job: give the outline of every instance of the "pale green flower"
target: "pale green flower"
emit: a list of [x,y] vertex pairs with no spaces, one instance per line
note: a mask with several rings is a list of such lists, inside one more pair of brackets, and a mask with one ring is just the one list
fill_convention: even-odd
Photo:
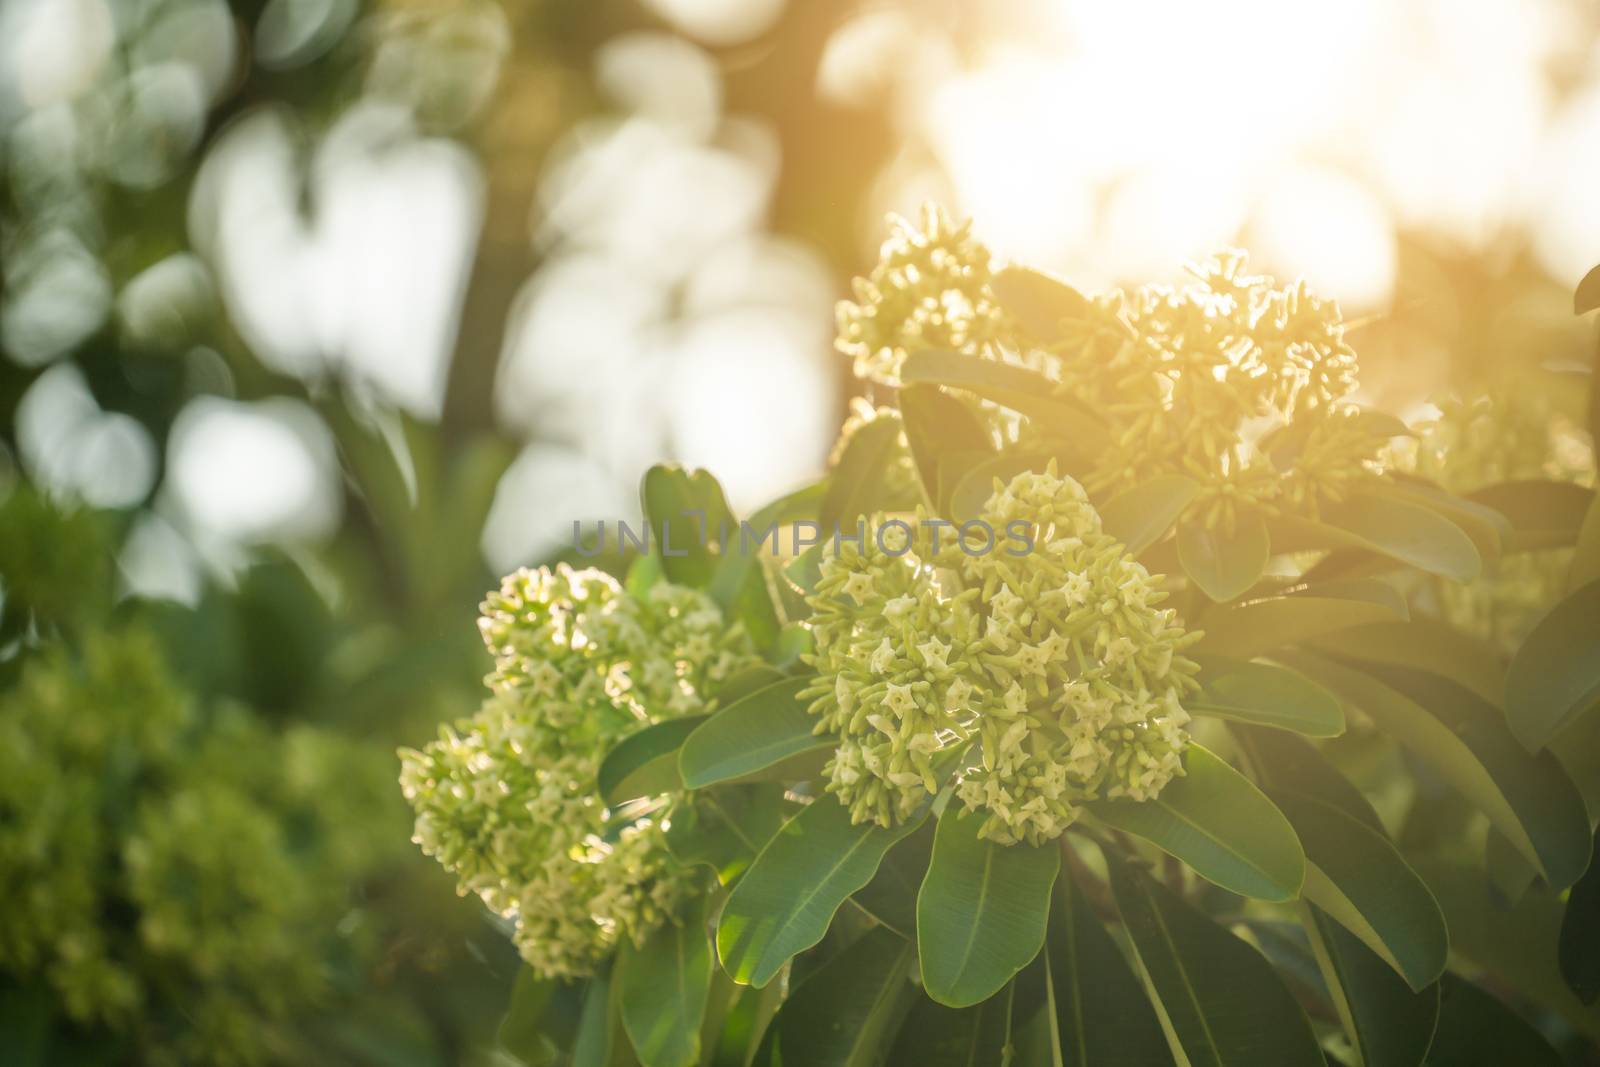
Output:
[[853,358],[856,377],[898,385],[900,367],[908,351],[924,348],[948,349],[985,354],[1002,320],[989,287],[992,260],[987,249],[970,236],[970,222],[957,226],[935,204],[924,205],[918,225],[900,218],[891,218],[892,234],[882,245],[879,262],[867,277],[854,280],[854,300],[838,304],[838,348]]
[[[1398,465],[1433,479],[1452,492],[1467,493],[1504,481],[1553,480],[1593,487],[1597,477],[1588,437],[1545,379],[1532,378],[1502,381],[1470,400],[1450,396],[1439,402],[1440,417],[1424,427],[1421,439],[1398,452]],[[1482,576],[1468,584],[1435,581],[1428,584],[1436,612],[1456,628],[1489,643],[1510,657],[1520,646],[1540,617],[1562,597],[1573,550],[1568,546],[1507,554],[1487,561]]]
[[694,885],[695,873],[674,863],[663,844],[661,825],[648,815],[609,812],[595,789],[596,773],[611,745],[642,725],[714,709],[714,691],[730,675],[759,661],[743,628],[727,625],[714,601],[699,591],[659,581],[642,596],[632,596],[604,572],[560,567],[513,573],[485,602],[479,627],[495,660],[489,695],[475,717],[441,728],[439,739],[419,750],[402,750],[401,788],[416,812],[414,840],[496,913],[516,920],[515,942],[530,966],[543,975],[560,978],[588,974],[623,937],[638,941],[664,920]]
[[1159,604],[1166,594],[1102,527],[1081,486],[1052,469],[1043,474],[1024,473],[996,487],[981,516],[997,532],[1024,523],[1032,532],[1032,552],[963,550],[948,528],[937,550],[919,512],[907,537],[882,514],[871,517],[869,529],[886,531],[882,544],[844,542],[821,563],[821,578],[811,598],[817,681],[807,692],[820,731],[838,734],[841,743],[828,767],[829,787],[850,809],[854,820],[893,825],[940,789],[941,751],[976,752],[956,773],[956,794],[967,807],[988,813],[981,833],[1003,843],[1057,838],[1078,815],[1082,801],[1096,797],[1152,798],[1181,768],[1188,718],[1180,700],[1194,688],[1195,664],[1178,654],[1193,640]]

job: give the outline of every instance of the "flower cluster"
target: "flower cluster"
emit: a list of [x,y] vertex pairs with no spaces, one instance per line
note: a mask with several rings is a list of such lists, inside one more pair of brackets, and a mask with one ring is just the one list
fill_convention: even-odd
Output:
[[1084,800],[1100,797],[1152,798],[1181,768],[1188,717],[1180,701],[1194,687],[1195,665],[1179,653],[1198,636],[1178,627],[1151,575],[1106,533],[1081,486],[1051,469],[1023,474],[995,487],[981,517],[997,529],[1021,522],[1034,532],[1031,552],[975,551],[949,536],[937,545],[937,528],[896,540],[892,523],[882,545],[845,543],[825,561],[812,599],[818,682],[809,692],[820,730],[836,731],[842,742],[828,767],[829,789],[850,806],[853,818],[887,824],[904,817],[939,787],[940,752],[965,752],[973,741],[978,759],[957,769],[956,794],[968,808],[988,813],[981,833],[1002,843],[1049,840],[1066,831]]
[[1092,492],[1118,492],[1159,473],[1180,473],[1197,479],[1203,490],[1189,513],[1210,525],[1231,526],[1238,507],[1287,508],[1314,516],[1320,503],[1342,500],[1352,483],[1375,477],[1386,436],[1350,411],[1347,399],[1357,385],[1357,359],[1344,338],[1345,327],[1337,305],[1312,293],[1303,282],[1283,289],[1266,277],[1247,274],[1244,254],[1230,251],[1192,269],[1198,284],[1183,288],[1147,286],[1128,296],[1119,291],[1092,299],[1085,319],[1066,322],[1067,337],[1054,348],[1062,391],[1088,404],[1108,422],[1113,439],[1085,480]]
[[622,936],[638,940],[663,921],[692,886],[690,873],[672,862],[653,812],[610,812],[595,790],[596,773],[609,747],[644,724],[710,710],[717,685],[756,658],[743,628],[727,626],[713,602],[700,592],[660,581],[636,597],[603,572],[562,567],[513,573],[485,602],[479,626],[496,665],[487,680],[491,693],[475,716],[447,727],[423,750],[402,750],[402,790],[416,811],[414,840],[497,913],[517,920],[516,942],[527,963],[544,976],[587,974]]
[[283,1057],[291,1022],[331,993],[324,973],[331,932],[348,909],[349,861],[366,862],[371,840],[383,841],[381,791],[362,793],[363,752],[341,739],[304,727],[292,738],[272,733],[238,709],[200,710],[172,680],[152,638],[137,630],[89,631],[81,657],[58,645],[28,663],[17,686],[0,699],[0,944],[0,971],[24,982],[47,984],[76,1024],[110,1030],[144,1063],[250,1064]]
[[[1193,477],[1202,488],[1185,515],[1212,527],[1231,529],[1241,508],[1316,517],[1320,508],[1383,474],[1383,452],[1391,425],[1358,417],[1349,400],[1357,385],[1357,364],[1338,305],[1315,295],[1303,282],[1285,288],[1249,272],[1244,254],[1230,251],[1191,269],[1197,283],[1186,287],[1145,286],[1128,294],[1118,290],[1087,300],[1082,316],[1063,320],[1059,338],[1035,338],[995,301],[989,252],[934,207],[925,207],[921,229],[898,219],[872,274],[855,282],[856,301],[840,304],[838,342],[861,378],[895,384],[908,351],[941,347],[1036,370],[1106,423],[1110,438],[1082,479],[1097,498],[1131,488],[1160,473]],[[1030,423],[1022,433],[1049,454],[1062,434],[1076,439],[1081,428]],[[989,417],[1008,438],[1018,436],[1015,425]]]
[[970,222],[957,226],[936,205],[924,205],[918,225],[902,218],[891,219],[893,232],[881,247],[880,260],[869,276],[853,281],[855,302],[842,301],[837,308],[839,350],[853,359],[857,377],[898,385],[900,367],[908,351],[920,348],[939,348],[987,355],[1003,321],[990,288],[991,258],[987,249],[970,235]]
[[[1422,436],[1397,457],[1397,465],[1431,478],[1452,492],[1467,493],[1501,482],[1543,478],[1593,487],[1596,477],[1592,451],[1577,421],[1536,381],[1525,381],[1485,391],[1471,400],[1451,396],[1439,402],[1440,417],[1424,427]],[[1440,614],[1455,627],[1512,655],[1542,615],[1561,597],[1573,549],[1560,547],[1504,555],[1486,562],[1485,573],[1469,585],[1440,581],[1428,584]]]

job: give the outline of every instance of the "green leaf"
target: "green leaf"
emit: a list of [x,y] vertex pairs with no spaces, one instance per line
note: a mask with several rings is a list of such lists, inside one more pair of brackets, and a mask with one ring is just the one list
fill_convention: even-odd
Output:
[[1594,491],[1572,483],[1549,480],[1521,480],[1492,485],[1469,494],[1468,499],[1494,509],[1511,521],[1512,533],[1505,541],[1505,551],[1520,551],[1572,545],[1576,542],[1587,511],[1595,495]]
[[1508,906],[1514,906],[1530,888],[1538,876],[1538,872],[1516,849],[1503,833],[1491,826],[1488,830],[1485,842],[1485,872],[1493,889],[1499,896],[1500,902]]
[[931,998],[950,1007],[967,1007],[991,997],[1037,955],[1044,941],[1051,889],[1059,871],[1061,856],[1054,844],[1038,847],[1022,844],[1006,846],[977,836],[984,817],[976,814],[960,814],[951,809],[938,820],[930,864],[917,897],[917,943],[924,987]]
[[1538,1031],[1494,997],[1454,974],[1446,974],[1441,983],[1440,1017],[1425,1064],[1429,1067],[1472,1067],[1476,1065],[1515,1065],[1519,1067],[1560,1067],[1562,1059]]
[[665,840],[670,852],[683,863],[707,865],[715,871],[721,884],[728,885],[746,870],[791,815],[795,806],[786,801],[782,787],[768,785],[727,786],[711,794],[698,794],[692,802],[680,803],[673,808]]
[[[768,530],[777,530],[773,537],[781,539],[783,526],[802,520],[815,521],[831,484],[831,479],[824,479],[780,498],[764,506],[747,520],[749,534],[743,526],[729,538],[729,550],[718,562],[709,591],[731,622],[742,622],[759,649],[769,649],[779,640],[781,632],[779,613],[763,562]],[[773,550],[770,558],[778,558]]]
[[1415,476],[1396,475],[1394,481],[1379,483],[1370,490],[1376,496],[1400,500],[1427,508],[1439,514],[1461,528],[1472,539],[1482,558],[1491,559],[1500,556],[1504,543],[1515,532],[1510,520],[1494,509],[1480,503],[1448,492],[1436,484]]
[[1570,594],[1585,585],[1600,578],[1600,494],[1596,494],[1587,511],[1578,535],[1575,549],[1565,584],[1565,591]]
[[785,566],[783,573],[785,578],[804,594],[808,596],[814,593],[821,576],[820,569],[824,556],[824,542],[808,547]]
[[554,1063],[559,1051],[545,1035],[544,1017],[558,988],[557,981],[538,977],[528,965],[521,965],[514,980],[507,1010],[496,1035],[497,1043],[528,1067],[541,1067]]
[[965,473],[984,463],[993,456],[994,445],[988,430],[979,420],[971,406],[931,385],[913,385],[902,389],[899,399],[912,455],[928,499],[938,514],[949,514],[949,496]]
[[[1573,886],[1567,901],[1560,932],[1558,959],[1562,975],[1568,986],[1585,1005],[1594,1005],[1600,998],[1600,862],[1592,861],[1584,876]],[[1600,851],[1600,833],[1593,844],[1596,851]]]
[[1353,1046],[1358,1050],[1363,1067],[1413,1067],[1422,1062],[1433,1037],[1440,1011],[1440,988],[1437,983],[1417,992],[1409,988],[1386,963],[1349,932],[1314,905],[1305,906],[1307,933],[1333,1002]]
[[898,843],[889,851],[872,880],[851,898],[853,903],[875,919],[910,941],[916,938],[916,898],[931,860],[934,826],[925,823],[921,828]]
[[710,717],[698,715],[656,723],[627,736],[607,753],[597,773],[597,786],[607,805],[614,807],[625,801],[673,791],[684,787],[677,765],[678,750],[688,736]]
[[1089,811],[1106,824],[1145,839],[1189,865],[1199,875],[1232,892],[1262,900],[1283,901],[1297,897],[1305,877],[1305,858],[1300,843],[1286,818],[1256,786],[1209,750],[1192,743],[1185,754],[1185,775],[1170,781],[1154,799],[1142,802],[1124,798],[1090,802]]
[[1368,663],[1361,669],[1306,654],[1296,654],[1285,661],[1330,688],[1372,717],[1379,729],[1424,760],[1483,813],[1541,873],[1552,887],[1565,888],[1577,879],[1589,860],[1589,820],[1580,794],[1555,757],[1546,751],[1533,756],[1516,743],[1499,711],[1461,685],[1425,672]]
[[1481,573],[1482,560],[1471,538],[1456,524],[1436,511],[1416,503],[1364,493],[1354,495],[1347,501],[1323,508],[1322,523],[1347,535],[1349,546],[1363,548],[1436,575],[1460,582],[1472,581]]
[[851,825],[848,808],[829,795],[812,802],[778,831],[735,886],[722,913],[717,933],[718,954],[724,967],[736,981],[760,987],[766,985],[790,958],[821,941],[840,905],[871,880],[889,847],[915,830],[926,816],[926,810],[891,830],[871,824]]
[[578,1018],[571,1059],[572,1067],[611,1067],[626,1043],[622,1035],[618,999],[614,994],[614,976],[608,971],[602,971],[589,980]]
[[1186,702],[1190,713],[1290,730],[1313,737],[1332,737],[1344,733],[1345,721],[1340,703],[1321,686],[1286,668],[1260,663],[1203,656],[1199,658],[1201,691]]
[[907,385],[923,382],[955,387],[992,401],[1035,420],[1041,430],[1079,441],[1087,454],[1093,454],[1108,438],[1108,432],[1102,420],[1077,401],[1058,395],[1056,383],[1025,368],[951,351],[927,350],[910,354],[901,368],[901,379]]
[[1045,455],[1019,452],[1002,452],[966,470],[952,490],[948,504],[948,516],[958,523],[979,517],[993,492],[996,479],[1004,484],[1023,471],[1043,471],[1051,458]]
[[661,557],[662,568],[669,581],[704,589],[712,582],[718,558],[711,546],[719,543],[723,531],[733,530],[736,537],[737,526],[718,482],[709,472],[657,464],[646,471],[641,484],[641,503],[649,528],[653,553]]
[[1445,914],[1450,929],[1452,957],[1490,976],[1503,987],[1516,990],[1519,999],[1559,1014],[1562,1019],[1593,1042],[1600,1043],[1600,1006],[1585,1006],[1562,979],[1558,959],[1558,946],[1563,907],[1558,895],[1539,884],[1531,889],[1515,905],[1507,907],[1486,890],[1480,869],[1418,858],[1413,864],[1428,883]]
[[1199,492],[1200,485],[1191,478],[1176,474],[1159,474],[1112,498],[1099,508],[1105,532],[1122,542],[1129,553],[1136,556],[1161,539]]
[[1435,620],[1418,618],[1405,621],[1392,621],[1345,629],[1315,637],[1312,642],[1319,650],[1343,657],[1381,664],[1411,667],[1454,679],[1491,703],[1499,704],[1505,693],[1505,674],[1497,652],[1482,642]]
[[1203,618],[1204,636],[1194,647],[1197,653],[1224,655],[1247,659],[1347,628],[1404,618],[1403,604],[1397,607],[1371,599],[1299,593],[1293,595],[1264,599],[1208,612]]
[[1330,763],[1318,748],[1301,738],[1285,732],[1233,724],[1230,729],[1242,746],[1252,773],[1268,789],[1293,789],[1332,805],[1378,833],[1385,833],[1384,827],[1376,812],[1359,790]]
[[1091,307],[1089,301],[1073,287],[1043,271],[1015,265],[1002,268],[991,277],[990,286],[998,303],[1035,340],[1046,342],[1056,341],[1063,336],[1061,325],[1064,320],[1086,319]]
[[1170,1067],[1173,1061],[1151,1002],[1125,957],[1068,876],[1057,880],[1047,938],[1046,957],[1056,1063],[1063,1067],[1098,1067],[1103,1064],[1117,1064],[1123,1067]]
[[1586,273],[1576,288],[1574,295],[1574,314],[1582,315],[1600,306],[1600,265]]
[[691,790],[741,778],[769,769],[803,753],[830,752],[837,742],[814,733],[817,722],[796,695],[813,682],[809,677],[782,680],[739,699],[698,724],[682,743],[677,765],[684,785]]
[[1600,580],[1592,581],[1560,602],[1539,621],[1515,655],[1507,676],[1505,695],[1506,717],[1513,735],[1529,750],[1543,749],[1564,729],[1600,702]]
[[1315,1034],[1297,1002],[1270,965],[1254,948],[1214,923],[1163,886],[1109,855],[1113,891],[1146,983],[1152,993],[1164,1030],[1182,1061],[1195,1067],[1325,1067]]
[[965,1008],[950,1008],[926,997],[917,1000],[899,1031],[886,1063],[926,1067],[974,1067],[1007,1063],[1007,1046],[1011,1036],[1010,987],[1006,991],[979,1005]]
[[1212,601],[1222,602],[1234,600],[1252,587],[1262,576],[1271,552],[1271,545],[1264,520],[1258,512],[1248,511],[1240,513],[1234,530],[1230,533],[1191,521],[1179,525],[1177,539],[1178,556],[1185,572]]
[[772,1022],[755,1063],[763,1067],[874,1067],[883,1062],[883,1052],[910,1004],[912,944],[881,926],[866,933],[802,982],[785,1001]]
[[891,457],[900,446],[902,427],[900,421],[889,418],[878,418],[865,423],[854,432],[830,477],[819,515],[824,536],[831,536],[837,526],[853,529],[857,521],[884,507],[886,473],[891,469]]
[[1436,981],[1446,965],[1448,937],[1443,916],[1429,890],[1385,836],[1335,806],[1299,792],[1284,790],[1270,793],[1275,804],[1287,816],[1305,850],[1308,870],[1303,895],[1360,939],[1416,991]]
[[710,992],[713,966],[705,912],[712,899],[708,894],[700,904],[677,922],[667,922],[650,934],[638,948],[625,938],[619,949],[616,980],[623,1026],[643,1067],[693,1067],[700,1060],[701,1030]]

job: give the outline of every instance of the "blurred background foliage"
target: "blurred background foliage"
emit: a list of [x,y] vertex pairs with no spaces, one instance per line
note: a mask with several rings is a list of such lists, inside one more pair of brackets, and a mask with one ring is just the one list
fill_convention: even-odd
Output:
[[832,303],[872,259],[883,215],[936,197],[972,218],[994,251],[1056,270],[1084,289],[1173,277],[1185,260],[1240,242],[1262,269],[1307,279],[1359,318],[1365,401],[1415,418],[1486,393],[1577,449],[1576,479],[1592,478],[1584,432],[1593,329],[1570,315],[1571,287],[1600,253],[1600,13],[1581,0],[1479,0],[1470,15],[1442,0],[1343,3],[844,0],[0,0],[0,917],[0,1035],[26,1062],[487,1063],[515,964],[507,940],[411,846],[392,751],[473,707],[485,664],[471,619],[496,573],[561,554],[575,519],[636,518],[638,475],[664,457],[712,468],[742,511],[816,477],[846,410],[846,373],[832,347]]

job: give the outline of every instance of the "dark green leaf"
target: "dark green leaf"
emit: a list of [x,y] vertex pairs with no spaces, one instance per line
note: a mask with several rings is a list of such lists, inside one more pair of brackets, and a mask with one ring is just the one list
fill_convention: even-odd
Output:
[[1306,907],[1306,927],[1330,995],[1353,1046],[1359,1051],[1363,1067],[1414,1067],[1422,1061],[1431,1042],[1440,1011],[1440,988],[1436,983],[1414,993],[1386,963],[1347,930],[1312,904]]
[[1540,620],[1518,651],[1508,672],[1505,693],[1506,718],[1514,735],[1530,751],[1546,747],[1556,735],[1600,702],[1600,580],[1595,580],[1564,599]]
[[1248,766],[1267,789],[1295,789],[1332,805],[1377,832],[1384,833],[1384,827],[1376,812],[1358,789],[1331,764],[1315,746],[1291,734],[1235,724],[1230,730],[1239,740],[1248,758]]
[[1485,871],[1494,890],[1498,894],[1500,902],[1508,906],[1514,906],[1534,883],[1539,873],[1516,849],[1503,833],[1491,826],[1488,831],[1485,843]]
[[762,561],[767,558],[776,559],[784,528],[795,522],[816,520],[832,480],[825,479],[778,499],[760,509],[734,534],[730,534],[728,551],[718,562],[709,591],[730,620],[744,624],[759,649],[768,649],[780,638],[780,617],[773,595],[778,591],[769,584],[769,571]]
[[809,678],[786,679],[741,698],[702,722],[685,739],[678,754],[678,769],[686,788],[696,789],[753,775],[808,751],[830,752],[836,742],[813,733],[818,721],[796,695],[813,681]]
[[1168,783],[1154,799],[1140,802],[1125,798],[1090,802],[1089,810],[1105,824],[1145,839],[1189,865],[1204,878],[1243,896],[1283,902],[1298,896],[1305,876],[1304,852],[1290,824],[1264,794],[1228,764],[1198,744],[1191,744],[1184,757],[1186,774]]
[[921,828],[898,843],[888,853],[872,880],[851,898],[854,903],[875,919],[912,942],[916,936],[916,905],[917,895],[931,859],[934,826],[925,823]]
[[940,384],[965,390],[1027,416],[1040,424],[1039,428],[1051,434],[1080,442],[1086,454],[1094,452],[1107,438],[1106,426],[1098,417],[1078,402],[1057,394],[1057,384],[1042,376],[1024,368],[956,352],[931,350],[912,353],[901,367],[901,379],[908,385],[920,382]]
[[572,1067],[611,1067],[625,1048],[626,1039],[622,1032],[618,999],[614,994],[614,978],[608,971],[602,971],[589,980],[577,1021],[571,1060]]
[[1581,796],[1554,756],[1545,751],[1533,757],[1515,742],[1500,711],[1461,685],[1425,672],[1368,663],[1362,669],[1304,654],[1294,654],[1285,661],[1329,687],[1370,716],[1381,730],[1424,760],[1483,813],[1557,889],[1571,885],[1587,866],[1590,843],[1588,818]]
[[979,517],[988,501],[995,491],[995,482],[1007,483],[1016,475],[1025,471],[1044,471],[1049,462],[1049,456],[1017,452],[1004,452],[966,470],[950,494],[948,513],[950,518],[958,523]]
[[1377,663],[1412,667],[1450,678],[1464,685],[1489,702],[1499,704],[1505,692],[1505,674],[1497,652],[1480,641],[1435,620],[1419,618],[1406,621],[1392,621],[1345,629],[1316,637],[1312,642],[1318,649],[1344,657]]
[[1193,1067],[1325,1067],[1315,1034],[1298,1003],[1269,964],[1254,948],[1214,923],[1159,883],[1110,856],[1113,891],[1146,981],[1154,995],[1167,1036]]
[[661,794],[683,788],[677,765],[678,750],[688,736],[710,717],[698,715],[653,724],[626,737],[608,752],[597,773],[597,783],[601,796],[612,807],[628,800]]
[[917,898],[917,939],[923,984],[930,998],[951,1007],[967,1007],[991,997],[1037,955],[1045,937],[1051,887],[1059,871],[1061,856],[1056,846],[1001,845],[977,836],[984,817],[976,814],[961,815],[951,808],[939,819],[930,863]]
[[780,786],[728,786],[674,807],[665,840],[669,849],[682,863],[707,865],[716,872],[721,883],[726,886],[745,871],[793,812],[794,806],[786,801]]
[[808,596],[814,593],[817,584],[821,577],[820,567],[824,557],[824,543],[819,543],[808,547],[784,567],[784,577],[803,593]]
[[918,999],[900,1029],[886,1062],[924,1067],[973,1067],[1007,1064],[1007,1045],[1010,1038],[1010,987],[1006,991],[979,1005],[965,1008],[950,1008],[925,997]]
[[1289,820],[1304,847],[1308,863],[1304,896],[1360,939],[1416,991],[1433,983],[1445,967],[1449,944],[1444,918],[1425,884],[1408,865],[1388,838],[1335,806],[1302,793],[1286,790],[1269,794]]
[[1427,1067],[1486,1067],[1503,1065],[1521,1067],[1560,1067],[1561,1058],[1537,1030],[1495,998],[1471,983],[1453,974],[1446,974],[1441,983],[1441,1000],[1439,1022],[1426,1061]]
[[497,1043],[528,1067],[543,1067],[554,1062],[558,1051],[545,1035],[544,1016],[558,987],[557,981],[539,978],[528,966],[522,965],[514,980],[508,1008],[497,1032]]
[[965,473],[985,463],[993,454],[993,444],[988,430],[980,421],[971,406],[931,385],[913,385],[902,389],[899,399],[911,452],[928,499],[938,514],[949,514],[950,495]]
[[1469,494],[1469,499],[1498,511],[1512,523],[1512,532],[1505,542],[1505,551],[1520,551],[1575,544],[1587,510],[1594,497],[1594,491],[1569,482],[1545,480],[1524,480],[1496,484]]
[[1322,523],[1348,536],[1348,544],[1394,559],[1429,573],[1462,582],[1470,581],[1478,576],[1482,567],[1481,557],[1471,538],[1456,524],[1435,510],[1394,497],[1386,498],[1372,494],[1356,494],[1346,501],[1323,509]]
[[1582,315],[1600,306],[1600,265],[1586,273],[1576,288],[1574,295],[1574,314]]
[[1060,1067],[1097,1067],[1102,1064],[1117,1064],[1121,1067],[1170,1067],[1173,1059],[1148,996],[1121,951],[1082,896],[1070,877],[1061,877],[1055,887],[1046,948],[1054,1043]]
[[902,445],[902,427],[900,421],[892,418],[877,418],[862,424],[852,435],[831,475],[819,516],[825,538],[830,537],[837,527],[853,531],[858,521],[883,508],[886,495],[885,478],[892,465],[891,458]]
[[849,811],[832,796],[820,797],[788,821],[769,842],[732,891],[719,923],[716,943],[722,965],[737,982],[764,987],[791,957],[820,942],[841,904],[870,881],[888,849],[915,829],[926,816],[926,810],[892,830],[869,824],[851,825]]
[[1290,730],[1315,737],[1334,737],[1344,732],[1345,723],[1341,704],[1326,690],[1295,672],[1279,666],[1215,657],[1199,657],[1201,691],[1185,703],[1192,713]]
[[755,1063],[766,1067],[876,1067],[910,1003],[913,988],[909,982],[913,953],[911,943],[883,927],[872,929],[803,981],[784,1003],[773,1020]]
[[677,922],[667,922],[648,936],[638,948],[625,939],[619,949],[616,979],[622,1023],[643,1067],[694,1067],[700,1058],[701,1030],[710,991],[713,965],[705,911],[712,898],[708,895]]
[[1404,618],[1404,605],[1393,606],[1371,599],[1300,593],[1289,596],[1275,597],[1227,607],[1207,613],[1204,618],[1204,637],[1195,647],[1195,651],[1246,659],[1291,646],[1318,636],[1352,627]]
[[1212,529],[1192,520],[1179,525],[1177,539],[1178,556],[1185,572],[1211,600],[1219,602],[1232,601],[1250,589],[1260,579],[1270,556],[1271,546],[1265,523],[1259,512],[1249,511],[1240,514],[1233,530]]
[[1396,475],[1396,481],[1378,484],[1370,491],[1377,496],[1403,500],[1435,511],[1461,528],[1472,539],[1482,558],[1491,559],[1499,556],[1506,540],[1513,534],[1513,525],[1504,515],[1487,505],[1450,493],[1433,483],[1417,477]]
[[[1561,927],[1558,958],[1563,977],[1569,987],[1584,1004],[1593,1006],[1600,997],[1600,861],[1592,860],[1588,870],[1573,887],[1568,898]],[[1600,852],[1600,834],[1596,834],[1594,848]]]
[[641,486],[641,503],[649,528],[653,553],[661,557],[662,569],[671,582],[701,588],[709,587],[717,565],[717,556],[713,548],[729,530],[737,537],[737,526],[719,484],[709,472],[656,464],[645,473]]
[[1090,311],[1089,301],[1073,287],[1043,271],[1015,265],[1004,267],[993,276],[990,285],[998,303],[1033,339],[1044,342],[1056,341],[1063,336],[1061,325],[1064,320],[1084,319]]
[[1571,593],[1595,580],[1600,580],[1600,494],[1596,494],[1587,511],[1579,532],[1573,557],[1565,585],[1566,592]]
[[1192,479],[1179,474],[1161,474],[1151,478],[1109,500],[1099,508],[1105,532],[1121,541],[1132,555],[1138,555],[1162,538],[1198,493],[1201,486]]

